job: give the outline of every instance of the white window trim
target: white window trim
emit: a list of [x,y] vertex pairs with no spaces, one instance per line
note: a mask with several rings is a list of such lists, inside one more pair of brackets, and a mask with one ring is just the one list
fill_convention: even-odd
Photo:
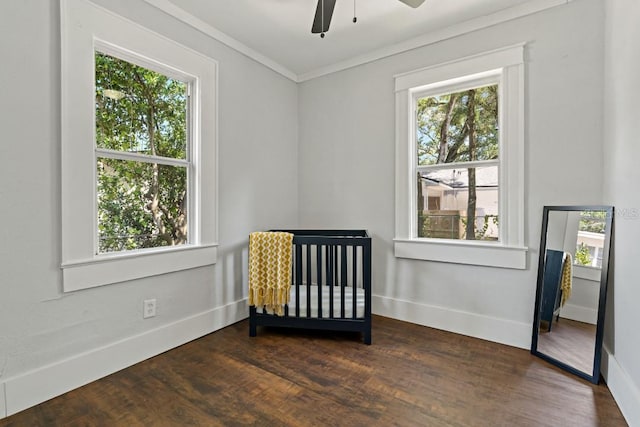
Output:
[[[62,79],[61,83],[62,197],[62,252],[63,290],[68,292],[214,264],[217,258],[217,65],[216,61],[85,0],[61,0]],[[190,198],[189,243],[185,245],[97,255],[95,136],[95,50],[100,51],[160,72],[190,83],[192,108],[190,163],[194,164],[189,172]]]
[[[396,224],[394,246],[395,257],[519,269],[525,269],[527,248],[524,244],[524,44],[518,44],[394,76],[396,96]],[[500,163],[499,182],[500,241],[494,243],[460,240],[417,238],[416,229],[416,192],[415,179],[417,166],[414,115],[415,96],[455,91],[457,87],[468,87],[470,83],[488,81],[498,79],[501,86],[499,106],[500,110]]]
[[585,266],[577,265],[573,264],[573,277],[579,278],[595,282],[600,282],[601,278],[601,268],[597,267]]

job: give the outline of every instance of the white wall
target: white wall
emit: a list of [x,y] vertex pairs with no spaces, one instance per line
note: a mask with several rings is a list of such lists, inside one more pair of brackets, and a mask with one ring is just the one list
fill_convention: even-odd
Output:
[[[373,235],[374,312],[435,327],[529,348],[535,295],[538,249],[543,205],[597,203],[602,202],[602,134],[603,36],[602,3],[598,0],[580,0],[533,15],[302,83],[299,90],[300,139],[299,156],[300,225],[312,227],[364,227]],[[525,42],[526,104],[525,239],[530,248],[528,266],[525,271],[398,259],[393,256],[394,221],[394,75],[520,42]]]
[[567,230],[568,212],[558,211],[550,211],[548,217],[546,241],[546,249],[550,249],[564,251],[565,249],[565,237]]
[[[636,139],[639,113],[634,94],[640,92],[639,30],[640,12],[637,0],[577,0],[557,8],[296,85],[139,0],[97,0],[101,4],[220,61],[219,121],[220,251],[216,266],[67,294],[61,292],[60,254],[59,21],[58,1],[4,0],[0,4],[0,221],[0,418],[16,411],[245,316],[245,245],[248,232],[271,227],[365,227],[373,234],[375,311],[387,315],[525,347],[529,346],[542,209],[543,204],[601,204],[603,111],[605,105],[605,201],[617,206],[615,281],[610,288],[606,338],[608,384],[631,425],[639,425],[640,341],[634,329],[640,319],[635,306],[640,297],[631,252],[639,240],[637,170],[633,162],[640,154]],[[529,246],[529,269],[522,271],[395,259],[392,250],[394,223],[394,74],[526,40],[526,239]],[[142,299],[158,298],[158,317],[142,321]],[[603,8],[606,12],[606,67],[602,66],[604,36]]]
[[[61,293],[60,248],[60,30],[58,1],[26,0],[2,0],[0,8],[0,262],[0,418],[5,415],[4,404],[9,414],[184,342],[246,316],[246,247],[248,233],[257,229],[297,226],[297,89],[296,84],[168,16],[140,0],[99,0],[100,4],[219,61],[219,259],[217,265],[67,294]],[[153,319],[142,320],[142,300],[157,297],[158,315]]]
[[561,307],[560,313],[560,317],[566,318],[595,325],[597,324],[598,314],[598,308],[600,285],[600,278],[594,280],[591,278],[587,278],[576,276],[576,270],[574,267],[574,273],[572,281],[572,287],[571,296],[564,306]]
[[640,154],[640,144],[638,140],[640,133],[640,105],[637,98],[640,93],[640,15],[640,2],[635,0],[606,1],[605,18],[605,122],[604,145],[605,202],[615,205],[614,268],[608,295],[605,346],[609,355],[607,381],[629,424],[633,426],[640,426],[640,335],[637,328],[640,323],[640,288],[637,256],[640,239],[640,170],[637,165]]

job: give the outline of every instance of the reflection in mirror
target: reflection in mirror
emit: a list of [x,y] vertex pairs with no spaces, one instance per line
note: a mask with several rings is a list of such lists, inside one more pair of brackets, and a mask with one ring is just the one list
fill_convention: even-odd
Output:
[[543,221],[532,348],[532,352],[555,364],[594,382],[598,383],[602,339],[609,245],[613,208],[601,206],[557,206],[545,208]]

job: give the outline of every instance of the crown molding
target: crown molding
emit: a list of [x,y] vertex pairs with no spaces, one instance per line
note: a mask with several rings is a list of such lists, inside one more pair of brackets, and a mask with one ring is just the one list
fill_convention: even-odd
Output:
[[233,38],[184,10],[168,0],[143,0],[147,3],[159,9],[169,15],[227,46],[269,68],[294,82],[298,81],[297,74],[275,61],[247,46],[241,42]]
[[559,6],[565,5],[575,0],[533,0],[484,16],[476,18],[451,26],[437,30],[409,40],[359,55],[352,58],[306,72],[298,74],[277,62],[249,47],[182,9],[169,0],[144,0],[144,1],[216,40],[278,73],[294,82],[299,83],[375,61],[381,59],[465,34]]
[[376,50],[324,67],[304,73],[298,75],[298,82],[302,82],[351,68],[411,50],[466,34],[475,31],[479,30],[555,7],[567,4],[574,0],[534,0],[499,11],[492,14],[476,18],[451,26],[437,30],[409,40]]

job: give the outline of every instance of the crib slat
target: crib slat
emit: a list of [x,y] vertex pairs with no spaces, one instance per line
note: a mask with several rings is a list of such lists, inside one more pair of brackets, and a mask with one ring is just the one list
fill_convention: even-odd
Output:
[[345,293],[347,282],[347,245],[341,245],[341,275],[340,298],[341,314],[341,318],[346,318],[345,301]]
[[311,316],[311,286],[312,282],[311,277],[311,244],[305,245],[306,251],[306,263],[305,267],[306,271],[306,279],[307,283],[306,287],[307,291],[306,295],[307,313],[307,317],[310,318]]
[[317,257],[316,264],[316,275],[318,290],[318,318],[322,318],[322,292],[323,288],[322,275],[322,245],[316,245],[316,253]]
[[352,318],[355,319],[357,318],[357,259],[357,252],[358,246],[353,246],[352,249],[352,294],[353,292],[352,299]]
[[329,265],[329,273],[327,277],[329,289],[329,306],[330,304],[329,313],[329,317],[332,318],[334,317],[334,310],[333,291],[335,275],[334,274],[335,252],[335,245],[328,245],[327,247],[329,252],[327,256],[327,261]]
[[296,310],[295,308],[296,317],[300,317],[300,287],[302,280],[302,246],[299,244],[295,244],[295,257],[294,261],[295,267],[295,276],[296,298]]

